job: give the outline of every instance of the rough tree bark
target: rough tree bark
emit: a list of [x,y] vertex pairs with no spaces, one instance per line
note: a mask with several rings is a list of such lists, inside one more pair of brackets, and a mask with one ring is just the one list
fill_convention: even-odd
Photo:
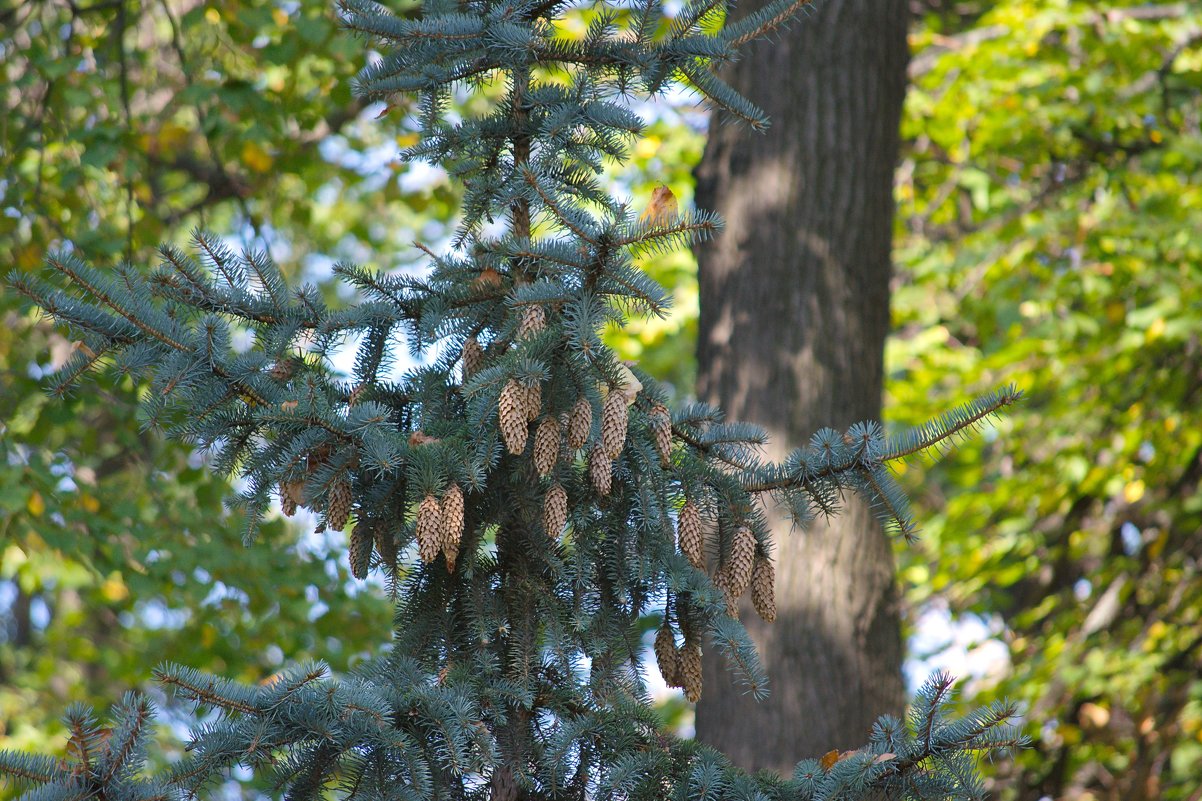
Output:
[[[884,344],[889,322],[890,249],[894,214],[892,187],[908,58],[906,0],[831,0],[777,41],[756,45],[724,77],[769,113],[773,124],[764,136],[715,120],[697,176],[697,206],[720,211],[728,226],[718,240],[698,249],[700,271],[699,396],[724,407],[731,418],[759,422],[773,437],[769,455],[778,459],[825,424],[841,429],[859,420],[880,419]],[[890,544],[864,503],[852,497],[840,517],[795,533],[781,516],[775,520],[778,619],[765,626],[748,607],[742,615],[761,650],[773,689],[769,699],[758,704],[732,683],[714,654],[706,654],[704,694],[697,711],[697,735],[746,768],[790,772],[798,759],[864,743],[876,716],[903,708],[902,647]],[[760,5],[745,4],[735,16]]]

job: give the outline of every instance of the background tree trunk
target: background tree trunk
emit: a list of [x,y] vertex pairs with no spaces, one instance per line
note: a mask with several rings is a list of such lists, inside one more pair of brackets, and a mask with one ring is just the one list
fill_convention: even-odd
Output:
[[[697,176],[697,206],[721,212],[728,226],[717,242],[700,248],[699,396],[722,405],[731,418],[763,424],[771,435],[770,456],[779,458],[824,425],[843,428],[859,420],[880,419],[884,344],[889,324],[890,256],[894,211],[892,190],[908,58],[905,0],[832,0],[775,42],[755,45],[724,77],[769,114],[773,124],[765,136],[715,119]],[[864,743],[878,714],[899,712],[903,706],[902,649],[891,546],[865,504],[849,497],[845,513],[828,524],[819,519],[807,532],[792,532],[783,517],[776,517],[778,620],[765,626],[748,607],[742,615],[759,647],[771,680],[772,696],[759,704],[732,684],[718,655],[706,654],[704,694],[697,710],[697,735],[748,769],[772,768],[788,774],[799,759]]]

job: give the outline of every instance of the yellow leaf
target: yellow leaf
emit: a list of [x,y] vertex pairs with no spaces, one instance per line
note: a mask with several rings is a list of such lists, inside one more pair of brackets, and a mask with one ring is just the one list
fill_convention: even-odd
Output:
[[660,185],[653,190],[652,198],[645,211],[640,217],[640,222],[648,221],[653,225],[670,223],[677,215],[678,204],[675,195],[668,186]]
[[1145,493],[1146,487],[1144,480],[1135,480],[1126,484],[1123,491],[1123,496],[1127,503],[1133,504],[1139,501]]
[[637,158],[644,159],[648,159],[656,155],[661,145],[661,138],[654,136],[649,136],[639,140],[636,145],[634,154]]
[[620,387],[621,391],[626,397],[627,407],[634,404],[636,396],[643,388],[642,384],[626,364],[619,362],[618,366],[620,375]]
[[270,154],[257,142],[249,141],[244,143],[241,152],[241,160],[247,167],[256,172],[265,173],[272,167],[274,160]]
[[26,506],[29,513],[35,517],[41,517],[45,511],[45,502],[39,492],[35,491],[28,498]]
[[122,579],[120,573],[114,571],[100,586],[100,591],[102,598],[111,603],[116,603],[125,600],[129,595],[129,591]]
[[205,12],[204,16],[207,21],[212,24],[218,24],[221,20],[221,14],[216,8],[210,7]]
[[287,25],[289,17],[287,12],[283,8],[277,7],[272,10],[272,16],[273,20],[277,26],[283,27]]
[[100,504],[97,498],[87,493],[83,493],[80,497],[80,504],[84,509],[86,511],[92,514],[99,512],[100,508]]
[[1166,328],[1166,323],[1164,318],[1158,317],[1150,325],[1146,333],[1146,340],[1150,342],[1159,338],[1163,335]]

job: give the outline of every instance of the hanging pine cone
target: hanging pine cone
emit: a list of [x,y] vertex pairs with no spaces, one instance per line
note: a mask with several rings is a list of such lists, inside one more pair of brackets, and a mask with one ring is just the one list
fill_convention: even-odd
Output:
[[269,372],[269,377],[273,380],[282,383],[287,382],[292,376],[294,372],[296,364],[294,360],[289,357],[285,357],[278,360],[272,367]]
[[347,525],[353,502],[352,492],[350,484],[344,478],[338,478],[332,485],[327,496],[327,525],[334,530],[341,530]]
[[671,416],[666,406],[657,403],[652,409],[649,415],[650,421],[650,427],[653,435],[655,447],[663,467],[668,467],[671,462],[672,443]]
[[525,450],[528,436],[526,412],[526,388],[515,379],[510,379],[503,388],[499,398],[498,419],[502,437],[509,452],[514,455],[521,455]]
[[544,497],[543,510],[543,520],[545,531],[550,538],[558,538],[562,532],[566,524],[568,512],[568,499],[566,491],[560,484],[554,483]]
[[691,500],[687,499],[678,516],[678,541],[681,552],[696,569],[705,570],[705,560],[703,548],[703,533],[700,513],[696,505]]
[[465,342],[461,354],[464,382],[483,369],[485,356],[483,349],[475,337],[469,337]]
[[558,459],[561,435],[559,423],[552,417],[546,417],[540,424],[536,430],[533,448],[533,462],[540,477],[547,477],[553,470]]
[[464,499],[462,491],[457,484],[452,484],[444,494],[441,504],[441,548],[446,560],[448,572],[454,572],[464,527]]
[[756,555],[751,582],[752,599],[755,610],[764,621],[771,623],[775,621],[776,615],[775,590],[775,571],[774,564],[766,556]]
[[657,633],[654,643],[654,650],[659,670],[668,687],[681,687],[680,672],[680,653],[676,645],[674,635],[666,617]]
[[373,544],[373,537],[371,531],[364,524],[358,524],[351,534],[349,544],[349,564],[351,575],[358,579],[365,579],[369,571]]
[[392,531],[381,522],[377,520],[372,527],[372,531],[376,550],[385,564],[390,567],[395,567],[397,559],[397,551],[395,537]]
[[425,497],[419,506],[416,524],[416,537],[419,548],[419,555],[422,561],[428,564],[434,561],[442,546],[442,532],[441,509],[438,499],[431,493]]
[[525,414],[526,421],[531,422],[539,417],[541,410],[541,384],[536,382],[532,385],[521,385],[524,392],[522,402]]
[[723,593],[727,615],[735,619],[739,618],[738,609],[738,604],[739,596],[733,592],[733,581],[731,577],[730,565],[728,564],[718,570],[713,579],[714,585]]
[[601,439],[604,450],[611,460],[616,460],[620,455],[624,446],[627,432],[628,421],[626,397],[618,389],[613,389],[608,393],[603,404],[602,413]]
[[567,438],[569,446],[574,450],[578,450],[584,447],[588,439],[592,423],[592,406],[586,397],[581,396],[576,402],[572,410],[568,426]]
[[543,308],[537,305],[532,305],[527,308],[520,323],[517,335],[517,340],[522,341],[535,335],[545,329],[546,325],[546,314]]
[[700,645],[694,640],[687,638],[685,644],[679,655],[679,679],[687,700],[691,703],[697,702],[701,696],[702,686],[702,668],[701,659],[702,655]]
[[755,537],[749,528],[741,525],[735,532],[726,566],[729,573],[729,585],[730,591],[736,598],[741,597],[751,583],[755,555],[756,543]]
[[298,507],[294,494],[290,491],[289,484],[285,482],[280,482],[279,487],[279,493],[282,513],[289,517],[293,516],[296,512]]
[[600,442],[594,444],[589,461],[589,470],[590,480],[594,489],[599,495],[606,496],[611,492],[613,463],[604,450]]

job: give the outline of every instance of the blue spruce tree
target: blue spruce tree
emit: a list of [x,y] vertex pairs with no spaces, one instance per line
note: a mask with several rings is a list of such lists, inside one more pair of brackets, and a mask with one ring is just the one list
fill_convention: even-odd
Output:
[[[151,776],[143,767],[151,704],[132,695],[114,707],[107,727],[81,706],[68,710],[71,759],[0,753],[0,772],[25,787],[24,801],[162,801],[198,795],[235,765],[250,766],[295,801],[335,796],[373,801],[609,799],[696,801],[979,797],[978,755],[1021,743],[1006,704],[948,718],[950,678],[938,675],[923,688],[908,720],[881,719],[860,751],[800,762],[793,776],[744,775],[711,749],[662,732],[640,675],[638,618],[663,609],[655,650],[662,677],[694,700],[701,694],[700,650],[718,648],[748,692],[766,698],[769,685],[737,615],[737,598],[750,591],[759,615],[774,617],[772,552],[761,504],[784,503],[802,524],[815,514],[836,514],[841,493],[862,492],[900,535],[914,530],[888,464],[961,435],[1018,397],[1009,388],[901,436],[886,436],[875,423],[819,432],[783,464],[764,464],[756,455],[764,433],[699,403],[669,412],[664,388],[603,346],[598,331],[635,313],[663,314],[665,292],[636,267],[636,256],[704,241],[721,223],[706,212],[678,214],[668,201],[638,218],[597,181],[605,159],[622,160],[644,124],[626,102],[681,82],[753,129],[767,124],[758,110],[714,76],[713,66],[736,57],[740,45],[780,29],[807,7],[801,0],[777,0],[737,24],[722,26],[727,0],[693,0],[669,17],[658,0],[638,0],[602,9],[581,41],[560,35],[563,0],[426,0],[417,18],[399,17],[370,0],[342,0],[346,26],[378,43],[384,55],[361,72],[356,89],[368,101],[415,95],[422,138],[402,158],[440,163],[463,185],[462,217],[451,248],[434,254],[424,278],[338,265],[363,300],[347,309],[330,310],[313,287],[289,288],[264,254],[232,252],[211,235],[195,235],[202,263],[170,247],[150,275],[127,265],[100,271],[68,251],[50,257],[48,279],[9,278],[17,289],[72,330],[80,345],[52,391],[63,394],[95,367],[148,382],[143,409],[147,424],[211,450],[219,470],[242,477],[247,544],[275,498],[287,514],[306,506],[334,530],[348,528],[351,573],[384,572],[397,600],[397,626],[375,659],[350,675],[333,677],[321,663],[299,667],[266,686],[245,686],[169,663],[154,675],[179,696],[218,714],[193,733],[186,758]],[[467,119],[449,111],[453,92],[503,86],[489,112]],[[328,352],[350,335],[360,343],[351,377],[332,371]],[[397,379],[393,368],[402,340],[426,362]],[[253,348],[234,349],[233,334],[250,334]]]

